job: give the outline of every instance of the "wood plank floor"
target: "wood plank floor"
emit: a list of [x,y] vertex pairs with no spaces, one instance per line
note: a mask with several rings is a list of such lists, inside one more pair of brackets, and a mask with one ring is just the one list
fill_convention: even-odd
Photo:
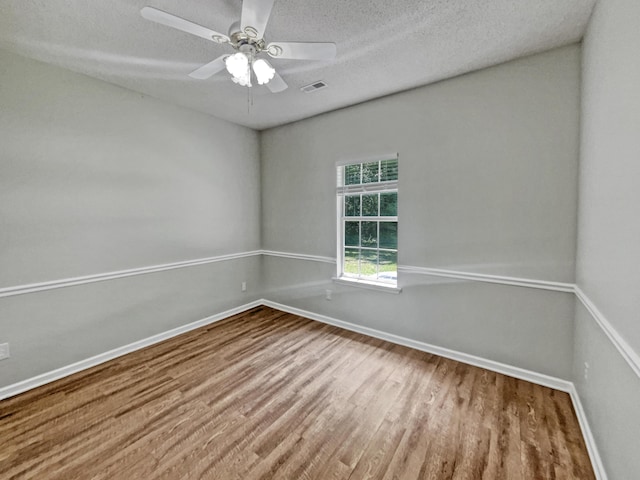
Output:
[[10,399],[0,402],[0,478],[5,479],[291,479],[488,479],[595,479],[568,394],[443,358],[381,341],[264,307],[260,307],[218,323],[191,332]]

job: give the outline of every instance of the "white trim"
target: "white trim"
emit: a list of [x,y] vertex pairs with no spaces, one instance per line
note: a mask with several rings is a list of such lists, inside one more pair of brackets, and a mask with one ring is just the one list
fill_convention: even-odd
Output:
[[[574,293],[593,317],[604,332],[636,374],[640,377],[640,357],[621,336],[580,288],[575,284],[505,276],[492,275],[415,266],[399,265],[397,270],[400,272],[448,278],[452,278],[489,283],[517,286],[570,293]],[[336,264],[336,259],[312,255],[287,253],[263,250],[263,254],[286,258],[315,261]],[[343,283],[340,278],[336,283]]]
[[575,385],[572,382],[569,392],[582,433],[596,478],[599,480],[607,480],[607,475],[601,458],[598,451],[596,442],[589,425],[588,420]]
[[524,278],[494,275],[465,272],[415,266],[399,265],[397,271],[402,272],[441,277],[452,278],[476,281],[533,288],[556,291],[573,293],[575,285],[570,283],[566,283]]
[[336,240],[336,276],[339,277],[342,275],[342,271],[344,262],[344,252],[343,245],[344,241],[343,228],[343,222],[341,219],[343,213],[344,201],[344,197],[337,195],[336,198],[336,233],[337,231]]
[[268,300],[263,300],[263,305],[293,314],[342,328],[351,331],[387,341],[393,343],[458,361],[472,365],[544,386],[569,393],[572,387],[572,383],[565,380],[476,356],[396,335],[311,312]]
[[[0,288],[0,298],[103,281],[176,269],[183,268],[260,255],[270,256],[331,264],[337,264],[336,258],[323,256],[268,250],[249,251],[217,256],[138,268],[49,281],[37,283]],[[404,265],[399,265],[398,270],[407,273],[462,279],[475,281],[519,286],[566,292],[574,292],[576,287],[572,284],[530,279],[474,273]]]
[[8,398],[90,368],[121,356],[174,337],[203,326],[211,324],[262,305],[362,334],[483,368],[568,393],[569,392],[597,480],[607,480],[607,476],[584,410],[574,384],[568,381],[494,361],[399,336],[374,329],[354,324],[268,300],[261,299],[152,336],[46,373],[0,388],[0,400]]
[[369,156],[366,155],[361,157],[352,157],[346,158],[336,161],[335,166],[339,167],[353,164],[377,162],[387,160],[393,160],[399,158],[399,152],[391,152],[393,153],[381,154],[373,154]]
[[459,361],[558,390],[570,393],[573,384],[568,381],[475,356],[403,337],[329,317],[264,299],[260,299],[249,303],[129,344],[52,371],[0,388],[0,400],[4,399],[84,370],[121,356],[174,337],[200,327],[216,322],[258,306],[264,305],[273,308],[376,338]]
[[[510,285],[564,292],[573,293],[575,285],[571,283],[566,283],[524,278],[483,274],[415,266],[399,265],[398,271],[409,273],[469,280],[489,283]],[[287,258],[336,264],[337,259],[330,257],[266,250],[262,250],[262,253],[266,255]]]
[[192,260],[137,268],[83,276],[30,284],[0,288],[0,298],[42,291],[97,282],[133,276],[159,272],[163,271],[200,265],[260,255],[264,251],[260,250],[255,250]]
[[262,305],[263,300],[257,300],[202,319],[152,336],[80,361],[36,376],[4,387],[0,388],[0,400],[10,397],[90,368],[132,352],[177,336],[190,331],[213,323]]
[[568,393],[572,401],[574,408],[597,480],[608,480],[604,466],[598,451],[596,442],[589,425],[587,417],[574,384],[569,381],[483,358],[391,334],[370,328],[354,324],[268,300],[262,300],[263,305],[348,330],[411,348],[451,359],[540,385]]
[[[635,373],[640,377],[640,357],[628,344],[580,288],[574,284],[522,278],[474,273],[415,266],[399,265],[397,270],[400,272],[491,283],[527,287],[555,291],[574,293],[589,312]],[[218,256],[118,271],[16,286],[0,288],[0,298],[37,292],[115,279],[207,264],[230,260],[262,255],[332,264],[336,265],[336,259],[331,257],[267,250],[255,250]],[[388,291],[393,290],[387,287],[381,287]]]
[[[389,181],[384,181],[368,183],[362,183],[338,186],[336,189],[336,194],[341,197],[348,196],[354,196],[359,194],[380,193],[397,193],[398,189],[398,180],[391,180]],[[393,218],[391,217],[383,217],[386,219]],[[376,217],[365,217],[368,219]],[[355,217],[344,217],[347,218],[357,218]]]
[[576,284],[575,289],[575,293],[578,298],[622,356],[636,374],[640,378],[640,357],[633,349],[623,338],[582,290]]
[[332,264],[336,264],[336,259],[331,257],[320,256],[314,255],[293,253],[276,251],[268,250],[262,250],[261,253],[265,255],[285,258],[302,260],[319,262]]
[[388,284],[381,282],[368,281],[363,279],[355,278],[352,279],[348,277],[333,277],[332,279],[334,283],[366,289],[381,291],[388,293],[397,294],[401,293],[402,289],[394,284]]

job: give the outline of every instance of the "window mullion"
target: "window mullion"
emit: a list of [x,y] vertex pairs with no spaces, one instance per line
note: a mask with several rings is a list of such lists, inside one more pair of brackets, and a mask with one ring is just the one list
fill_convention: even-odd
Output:
[[358,234],[359,232],[358,241],[358,277],[362,277],[362,268],[361,264],[362,258],[362,221],[358,221]]
[[378,279],[380,274],[380,225],[380,221],[376,222],[377,231],[376,254],[376,279]]
[[386,222],[397,222],[399,217],[395,216],[388,216],[390,217],[384,216],[380,217],[370,216],[350,216],[346,217],[340,217],[344,220],[349,221],[363,221]]
[[[358,278],[361,278],[362,274],[361,266],[362,254],[362,221],[359,219],[358,222],[358,230],[359,234],[358,241]],[[362,194],[359,194],[359,218],[362,217],[362,212],[363,204]],[[360,172],[360,183],[362,183],[362,171],[363,169],[361,165]]]
[[[378,220],[376,222],[377,236],[377,240],[376,245],[377,249],[376,252],[376,281],[380,276],[380,221]],[[377,210],[378,218],[381,216],[381,196],[379,192],[377,194]],[[381,175],[381,161],[378,164],[378,182],[380,181]]]

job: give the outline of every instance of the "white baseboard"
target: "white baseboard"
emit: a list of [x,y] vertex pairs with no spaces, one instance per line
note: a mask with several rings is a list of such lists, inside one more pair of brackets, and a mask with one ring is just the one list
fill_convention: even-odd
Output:
[[358,333],[472,365],[568,393],[571,397],[597,480],[607,480],[607,476],[578,393],[573,383],[565,380],[487,359],[366,327],[268,300],[260,299],[243,305],[132,343],[75,363],[5,387],[0,388],[0,400],[16,395],[103,363],[121,356],[213,323],[262,305],[338,327]]
[[216,322],[264,304],[262,300],[257,300],[249,303],[164,332],[152,336],[63,367],[36,376],[4,387],[0,388],[0,400],[16,395],[98,365],[121,356],[174,337],[187,332]]
[[263,305],[324,323],[332,325],[362,334],[444,357],[513,377],[568,393],[572,401],[588,452],[597,480],[607,480],[607,476],[585,413],[578,393],[573,382],[475,356],[414,340],[336,319],[268,300],[263,300]]
[[121,356],[174,337],[181,334],[243,312],[255,307],[263,305],[294,314],[376,338],[455,360],[548,387],[569,393],[575,390],[571,382],[554,377],[468,354],[351,323],[268,300],[261,299],[170,330],[129,344],[52,371],[0,388],[0,400],[4,399],[92,367]]
[[607,475],[601,458],[598,451],[595,439],[592,433],[583,407],[575,385],[572,383],[569,393],[571,397],[575,411],[589,455],[597,480],[607,480]]
[[392,343],[405,346],[483,368],[499,373],[565,392],[569,393],[573,386],[572,382],[513,366],[438,346],[396,335],[329,317],[268,300],[263,300],[264,305],[290,313],[366,335],[372,337],[388,341]]

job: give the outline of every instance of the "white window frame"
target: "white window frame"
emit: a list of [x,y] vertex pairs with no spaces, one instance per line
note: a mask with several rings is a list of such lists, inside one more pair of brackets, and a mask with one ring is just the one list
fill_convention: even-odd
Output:
[[[337,276],[333,280],[339,283],[385,291],[392,293],[398,293],[402,290],[398,287],[398,274],[396,270],[396,281],[375,280],[352,276],[344,273],[343,268],[345,247],[345,221],[373,221],[378,222],[378,230],[380,221],[393,221],[398,222],[398,216],[344,216],[344,206],[345,198],[351,194],[356,194],[398,192],[398,180],[352,185],[344,185],[343,175],[345,166],[391,160],[398,160],[398,153],[384,154],[360,159],[354,159],[336,162],[337,181],[336,198],[337,244]],[[378,251],[395,251],[397,260],[398,248],[394,249],[381,248],[379,246],[371,249]]]

